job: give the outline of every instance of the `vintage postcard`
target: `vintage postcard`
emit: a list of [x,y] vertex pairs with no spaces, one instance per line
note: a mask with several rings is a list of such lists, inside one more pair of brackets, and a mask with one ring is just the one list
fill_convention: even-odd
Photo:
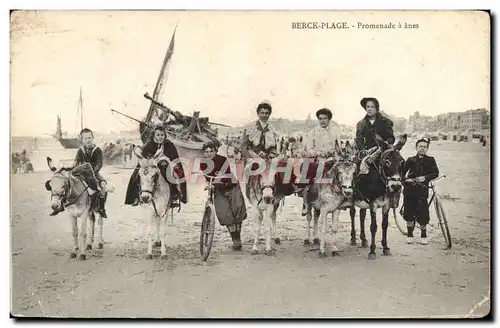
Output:
[[490,313],[491,202],[490,197],[490,82],[490,14],[485,11],[13,11],[10,18],[11,204],[11,314],[16,317],[107,318],[480,318]]

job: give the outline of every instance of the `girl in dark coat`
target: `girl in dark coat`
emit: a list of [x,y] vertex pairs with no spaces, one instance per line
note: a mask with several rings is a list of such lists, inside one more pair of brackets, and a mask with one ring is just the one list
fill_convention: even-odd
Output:
[[[241,241],[241,224],[247,217],[245,202],[241,189],[238,182],[233,182],[231,178],[223,178],[219,181],[216,179],[213,180],[215,190],[214,203],[216,214],[220,224],[227,227],[232,239],[234,250],[241,250],[242,246]],[[209,182],[211,177],[217,177],[226,162],[227,158],[223,156],[216,154],[217,147],[212,142],[208,142],[203,145],[203,150],[205,158],[212,159],[214,165],[211,172],[206,172],[207,168],[207,163],[200,163],[200,168],[204,173],[207,182]],[[224,173],[231,173],[229,165]]]
[[[172,142],[166,139],[166,133],[164,127],[161,125],[156,127],[153,131],[151,140],[145,145],[142,151],[142,156],[145,158],[152,158],[161,147],[163,144],[163,154],[171,161],[177,160],[179,157],[177,150]],[[138,172],[140,167],[138,164],[132,175],[129,182],[126,195],[125,204],[135,206],[139,205],[139,179]],[[172,189],[173,196],[172,200],[180,200],[183,204],[187,203],[187,191],[186,182],[183,182],[176,186],[174,185]],[[177,175],[181,179],[185,177],[183,167],[181,163],[177,163],[173,170]],[[163,176],[168,181],[169,181],[166,176],[166,166],[160,162],[158,165]],[[178,207],[178,204],[172,203],[172,207]],[[179,188],[180,190],[180,196],[179,193]]]

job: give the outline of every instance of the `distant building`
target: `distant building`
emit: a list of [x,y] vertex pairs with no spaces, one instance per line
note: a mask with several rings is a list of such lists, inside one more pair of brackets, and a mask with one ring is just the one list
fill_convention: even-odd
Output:
[[475,131],[479,131],[484,128],[488,129],[490,124],[489,113],[483,108],[481,109],[468,110],[460,115],[460,126],[461,130]]

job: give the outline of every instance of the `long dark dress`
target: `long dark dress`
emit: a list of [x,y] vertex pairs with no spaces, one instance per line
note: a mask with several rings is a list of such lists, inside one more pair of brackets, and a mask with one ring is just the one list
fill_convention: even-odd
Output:
[[[138,172],[140,167],[138,164],[133,172],[128,185],[126,195],[125,204],[129,205],[134,203],[134,201],[139,197],[139,179]],[[179,156],[174,144],[167,139],[163,144],[163,153],[171,162],[179,158]],[[153,141],[149,141],[144,147],[142,151],[142,156],[145,158],[152,158],[162,145],[158,144]],[[187,203],[187,187],[186,182],[180,183],[182,193],[180,200],[183,204]],[[185,177],[184,170],[182,165],[179,161],[173,169],[179,177],[181,179]],[[178,192],[176,187],[171,188],[174,198],[179,197]],[[165,170],[163,170],[161,175],[166,176]]]
[[[215,191],[214,202],[217,217],[221,225],[226,226],[226,225],[239,224],[247,218],[246,208],[243,194],[239,185],[237,182],[232,183],[231,178],[224,178],[219,181],[214,180]],[[207,165],[206,163],[200,163],[200,169],[204,171],[206,180],[210,182],[210,177],[216,177],[223,167],[226,161],[226,157],[220,155],[216,155],[213,160],[214,162],[214,169],[210,172],[205,172]],[[231,173],[229,165],[224,173]]]

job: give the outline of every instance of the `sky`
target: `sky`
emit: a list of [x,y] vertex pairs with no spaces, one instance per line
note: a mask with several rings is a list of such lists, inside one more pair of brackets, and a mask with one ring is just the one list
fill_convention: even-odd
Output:
[[[82,91],[86,127],[103,132],[132,129],[138,125],[110,111],[115,109],[137,118],[144,118],[150,103],[142,96],[146,91],[151,95],[174,28],[178,22],[174,54],[168,72],[168,79],[160,98],[166,105],[185,114],[198,110],[212,121],[237,126],[255,119],[255,107],[261,100],[269,100],[273,106],[273,117],[303,119],[324,106],[334,111],[334,120],[342,124],[354,125],[365,113],[359,102],[365,96],[377,97],[383,111],[391,115],[406,118],[415,111],[428,115],[478,108],[490,109],[490,20],[487,14],[479,12],[420,12],[282,11],[267,12],[181,11],[170,12],[138,11],[26,11],[13,13],[11,20],[11,134],[15,136],[54,133],[57,113],[62,116],[63,130],[75,133],[80,129],[76,112],[80,86]],[[350,29],[292,29],[292,22],[346,22]],[[408,23],[420,25],[414,29],[357,29],[358,22],[365,24]]]

